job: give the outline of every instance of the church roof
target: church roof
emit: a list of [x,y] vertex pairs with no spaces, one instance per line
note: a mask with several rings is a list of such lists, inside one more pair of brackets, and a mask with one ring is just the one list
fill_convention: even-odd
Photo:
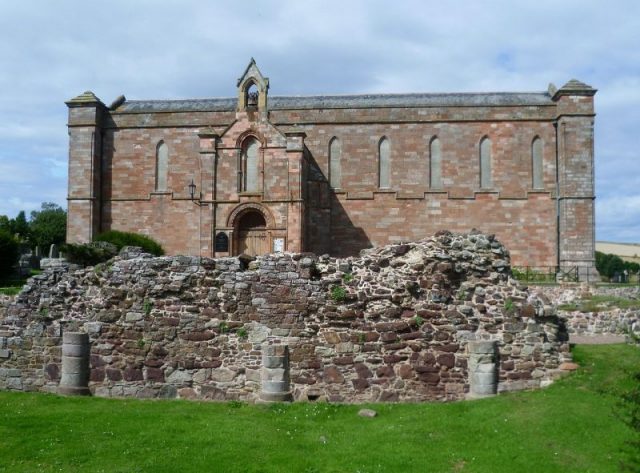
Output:
[[[269,110],[276,110],[361,108],[428,107],[437,107],[450,106],[455,107],[472,106],[528,106],[553,105],[552,99],[548,92],[517,93],[509,92],[498,92],[494,93],[484,93],[384,94],[317,96],[277,96],[269,97]],[[235,111],[237,103],[237,98],[214,98],[210,99],[162,100],[128,100],[117,108],[115,112],[124,113],[202,111]]]

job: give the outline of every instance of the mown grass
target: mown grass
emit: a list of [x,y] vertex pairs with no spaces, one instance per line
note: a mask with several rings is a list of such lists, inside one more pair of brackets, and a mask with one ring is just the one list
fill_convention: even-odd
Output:
[[20,286],[0,282],[0,294],[9,296],[13,296],[18,294],[22,288],[24,284],[18,285]]
[[204,403],[181,401],[148,401],[87,398],[64,398],[45,394],[0,393],[0,472],[383,472],[615,472],[624,458],[623,445],[633,438],[633,431],[625,425],[616,413],[620,395],[634,385],[630,373],[640,368],[640,349],[630,345],[576,347],[574,356],[583,368],[545,390],[506,395],[478,401],[443,404],[402,404],[370,405],[380,414],[375,419],[356,416],[362,406],[303,403],[267,405],[247,405],[239,403]]

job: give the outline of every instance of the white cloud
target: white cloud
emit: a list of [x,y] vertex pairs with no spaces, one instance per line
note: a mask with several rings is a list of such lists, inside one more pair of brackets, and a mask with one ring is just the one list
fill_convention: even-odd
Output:
[[[90,88],[107,104],[123,92],[129,98],[170,98],[234,96],[235,81],[252,55],[271,80],[272,95],[431,91],[544,90],[550,81],[559,86],[573,77],[599,88],[596,98],[596,177],[599,202],[615,202],[640,188],[639,126],[640,122],[640,2],[628,0],[614,3],[589,0],[511,2],[506,0],[460,1],[450,4],[432,1],[336,0],[231,2],[188,0],[112,0],[107,4],[83,0],[1,2],[0,7],[0,213],[16,214],[22,207],[51,199],[64,206],[67,152],[66,113],[64,102]],[[640,241],[640,232],[631,215],[615,223],[618,234]],[[616,205],[598,204],[598,233],[611,231],[610,215]]]
[[596,217],[598,221],[597,236],[597,240],[640,243],[639,234],[640,236],[640,194],[627,195],[629,196],[621,195],[600,199],[596,201]]

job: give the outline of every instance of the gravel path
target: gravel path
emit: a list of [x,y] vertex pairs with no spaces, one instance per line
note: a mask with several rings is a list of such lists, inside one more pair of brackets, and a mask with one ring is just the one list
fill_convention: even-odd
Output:
[[569,340],[571,344],[617,344],[626,343],[626,336],[624,335],[604,334],[602,335],[583,336],[577,335],[570,335],[570,340]]

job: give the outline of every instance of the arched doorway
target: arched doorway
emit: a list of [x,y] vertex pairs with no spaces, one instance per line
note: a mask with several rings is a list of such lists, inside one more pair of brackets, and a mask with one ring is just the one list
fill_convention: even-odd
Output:
[[269,242],[266,228],[267,226],[264,216],[257,210],[249,210],[240,217],[237,226],[237,254],[245,254],[253,256],[262,255],[269,252]]

